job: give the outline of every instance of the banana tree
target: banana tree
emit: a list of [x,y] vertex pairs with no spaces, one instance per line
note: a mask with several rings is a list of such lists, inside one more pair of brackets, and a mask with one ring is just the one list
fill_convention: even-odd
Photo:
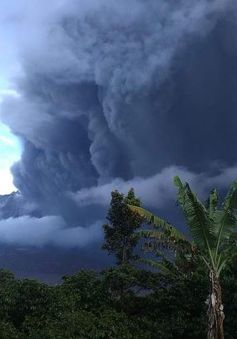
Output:
[[[222,301],[222,294],[220,280],[220,276],[228,262],[236,253],[237,213],[237,181],[232,184],[222,204],[219,203],[217,190],[212,190],[205,205],[197,197],[191,189],[188,183],[183,183],[177,175],[174,179],[174,184],[178,189],[177,200],[184,213],[191,236],[192,240],[190,240],[175,227],[164,220],[154,215],[150,212],[142,208],[134,206],[129,206],[133,211],[143,217],[143,219],[154,226],[154,230],[146,230],[142,231],[142,235],[156,242],[160,244],[164,244],[170,248],[177,249],[184,248],[199,257],[205,264],[209,274],[210,284],[210,293],[208,299],[208,322],[207,339],[224,339],[224,333],[223,325],[224,317],[224,311]],[[158,261],[149,260],[148,264],[163,270],[164,266]]]

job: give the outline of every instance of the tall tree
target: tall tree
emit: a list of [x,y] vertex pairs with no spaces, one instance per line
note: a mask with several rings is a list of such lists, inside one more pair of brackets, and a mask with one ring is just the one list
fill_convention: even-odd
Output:
[[[210,292],[208,300],[208,324],[207,339],[224,339],[224,333],[223,325],[224,315],[222,300],[222,293],[220,281],[220,275],[227,264],[236,253],[237,209],[237,181],[232,184],[221,206],[218,200],[218,195],[216,190],[211,191],[207,203],[203,204],[193,192],[187,183],[183,184],[179,177],[175,177],[174,182],[178,189],[178,202],[183,210],[192,238],[191,242],[173,226],[162,219],[153,215],[148,211],[136,206],[130,206],[131,210],[136,214],[144,218],[155,227],[155,230],[143,231],[142,234],[149,238],[153,239],[153,244],[158,244],[167,248],[180,249],[184,246],[185,250],[189,247],[190,253],[195,253],[204,262],[209,273],[210,285]],[[168,269],[167,263],[157,262],[151,260],[147,262],[163,271]]]
[[103,226],[104,230],[105,238],[105,242],[102,249],[106,249],[110,254],[114,254],[117,260],[117,265],[125,264],[129,263],[137,257],[134,254],[134,248],[137,246],[138,238],[134,232],[140,227],[142,222],[142,218],[138,215],[133,213],[127,205],[141,206],[140,200],[136,197],[133,189],[130,189],[126,196],[116,190],[111,193],[111,198],[110,207],[108,211],[107,217],[108,223]]

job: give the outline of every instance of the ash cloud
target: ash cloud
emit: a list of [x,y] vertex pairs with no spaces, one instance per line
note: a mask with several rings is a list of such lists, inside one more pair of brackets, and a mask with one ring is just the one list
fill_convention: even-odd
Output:
[[[223,187],[235,174],[236,155],[234,151],[237,145],[236,132],[237,49],[236,38],[237,27],[236,20],[237,6],[235,0],[165,1],[161,0],[97,1],[27,1],[21,0],[12,8],[13,1],[3,2],[5,16],[0,16],[3,22],[11,22],[12,30],[18,32],[17,42],[9,32],[11,39],[17,46],[18,55],[17,60],[22,67],[15,81],[15,87],[20,96],[16,98],[7,98],[1,106],[1,118],[22,141],[24,148],[21,160],[13,166],[14,183],[21,193],[22,206],[31,206],[30,213],[23,209],[12,219],[10,214],[5,213],[0,225],[0,233],[7,242],[22,243],[24,239],[18,236],[16,224],[25,222],[27,242],[31,245],[54,244],[61,246],[87,245],[95,239],[99,241],[98,221],[104,218],[110,191],[117,187],[123,191],[133,185],[148,206],[161,208],[175,197],[170,178],[178,172],[203,191],[217,180]],[[32,222],[32,232],[27,228]],[[51,241],[55,232],[57,240]],[[33,235],[39,233],[39,240]]]

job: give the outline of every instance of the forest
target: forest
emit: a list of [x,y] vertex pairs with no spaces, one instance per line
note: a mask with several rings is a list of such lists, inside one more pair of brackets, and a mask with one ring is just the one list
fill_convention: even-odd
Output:
[[174,226],[143,208],[141,200],[137,198],[133,189],[125,195],[117,191],[111,192],[111,200],[107,215],[107,222],[104,226],[104,240],[103,249],[114,258],[115,265],[100,272],[83,270],[71,276],[64,276],[61,283],[53,286],[29,279],[16,279],[10,271],[0,270],[0,339],[21,338],[43,339],[52,338],[118,338],[123,339],[138,338],[181,338],[185,339],[216,338],[237,338],[237,268],[236,264],[237,196],[237,182],[232,183],[226,196],[221,202],[217,190],[212,190],[206,202],[201,202],[188,184],[175,177],[174,182],[177,189],[177,201],[183,212],[186,220],[186,232],[182,233]]

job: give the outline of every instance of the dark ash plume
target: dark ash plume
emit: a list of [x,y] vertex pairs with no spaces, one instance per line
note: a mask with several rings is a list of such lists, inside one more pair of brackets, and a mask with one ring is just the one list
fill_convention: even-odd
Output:
[[[81,237],[78,246],[99,240],[98,221],[104,218],[106,206],[98,202],[98,193],[113,189],[112,184],[118,182],[127,189],[130,183],[138,186],[138,191],[144,193],[148,204],[152,201],[147,197],[154,180],[169,178],[174,169],[182,172],[186,178],[220,176],[218,163],[227,168],[235,168],[236,158],[233,151],[236,147],[237,74],[236,61],[237,52],[236,35],[237,30],[236,17],[237,6],[235,1],[209,0],[172,1],[155,0],[141,1],[82,1],[42,2],[36,10],[29,6],[29,12],[21,13],[24,17],[24,24],[20,21],[15,22],[23,48],[19,47],[23,74],[16,82],[19,98],[8,98],[1,107],[1,119],[22,139],[24,147],[22,158],[12,169],[15,185],[20,191],[24,206],[31,205],[31,209],[11,215],[23,222],[27,218],[27,223],[37,224],[36,228],[49,229],[44,224],[49,220],[56,227],[43,234],[41,243],[52,243],[52,231],[55,235],[54,244],[63,246],[62,233],[67,235],[65,242],[69,247],[75,245],[73,234]],[[10,219],[0,224],[0,232],[6,232],[5,223],[11,224],[10,229],[15,232],[15,220]],[[164,187],[158,183],[155,187],[170,190],[168,180]],[[10,243],[18,238],[11,235],[7,238]],[[7,213],[1,218],[9,219]],[[78,225],[85,227],[84,232]],[[228,173],[224,168],[221,173]],[[28,239],[31,245],[35,242]]]

